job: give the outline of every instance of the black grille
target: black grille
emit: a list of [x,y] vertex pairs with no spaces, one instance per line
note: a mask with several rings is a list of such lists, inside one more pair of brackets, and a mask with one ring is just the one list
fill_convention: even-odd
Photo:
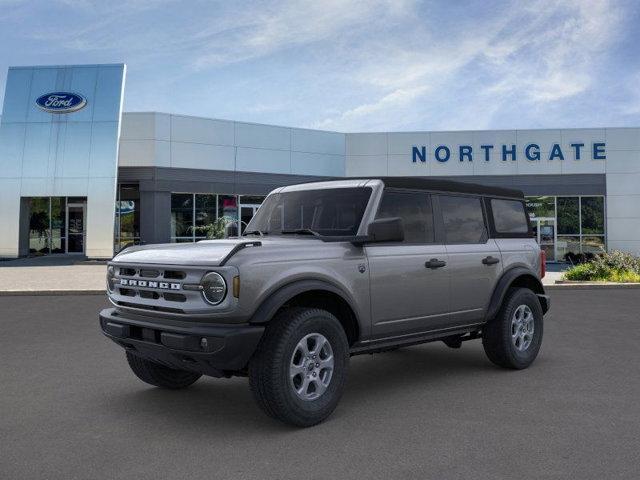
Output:
[[155,278],[161,275],[159,270],[147,269],[141,269],[139,274],[141,277],[150,278]]
[[185,302],[186,300],[186,296],[182,294],[166,292],[163,295],[164,299],[168,301],[177,302]]
[[160,298],[158,293],[154,291],[144,290],[139,290],[139,294],[141,298],[150,299],[156,299]]
[[164,278],[167,279],[183,279],[186,277],[186,273],[182,271],[169,270],[165,270],[164,274]]

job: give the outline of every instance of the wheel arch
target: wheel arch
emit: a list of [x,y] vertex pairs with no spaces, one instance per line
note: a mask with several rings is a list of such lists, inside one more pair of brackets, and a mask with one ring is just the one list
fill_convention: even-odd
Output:
[[280,287],[266,298],[255,311],[250,320],[251,324],[261,324],[268,323],[281,309],[295,306],[324,309],[333,314],[343,326],[350,346],[358,340],[361,332],[359,318],[352,303],[340,288],[328,282],[321,280],[299,280]]
[[[529,269],[522,267],[514,267],[504,272],[494,289],[486,314],[485,321],[489,321],[495,317],[500,309],[505,296],[508,290],[515,287],[528,288],[536,294],[544,296],[544,288],[540,280]],[[548,309],[547,302],[538,297],[544,314]]]

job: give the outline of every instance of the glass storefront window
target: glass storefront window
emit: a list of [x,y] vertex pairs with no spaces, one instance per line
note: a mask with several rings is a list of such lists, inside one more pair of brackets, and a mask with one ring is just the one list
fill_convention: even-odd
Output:
[[605,219],[604,204],[604,197],[581,197],[581,210],[582,234],[604,234],[604,223]]
[[530,218],[548,217],[553,218],[555,217],[555,197],[551,196],[535,196],[535,197],[526,197],[526,205]]
[[225,216],[230,222],[227,227],[227,236],[238,236],[238,204],[236,196],[226,195],[218,195],[218,218]]
[[559,235],[568,234],[580,234],[579,209],[579,201],[578,197],[557,197],[557,229]]
[[40,197],[38,198],[31,198],[29,202],[30,206],[29,239],[29,251],[33,254],[48,254],[50,243],[50,199],[47,197]]
[[583,254],[584,253],[589,253],[596,254],[605,252],[605,240],[604,236],[583,236],[581,244]]
[[569,253],[575,254],[580,253],[580,236],[558,236],[556,244],[557,256],[557,260],[564,260],[566,255]]
[[[216,202],[216,195],[210,194],[195,194],[195,227],[201,227],[212,224],[216,221],[216,213],[217,209]],[[195,231],[195,239],[203,239],[207,237],[203,232]]]
[[[526,204],[536,236],[541,245],[547,252],[547,258],[563,261],[568,253],[573,254],[599,253],[605,251],[605,200],[603,196],[558,197],[544,196],[546,197],[526,197]],[[548,230],[557,227],[557,231],[550,235],[546,234],[545,225]]]
[[193,238],[193,233],[192,229],[193,223],[193,209],[194,203],[193,194],[172,194],[171,199],[171,237],[174,238],[186,237]]
[[[30,220],[29,225],[29,253],[36,255],[78,253],[84,253],[84,237],[85,233],[84,216],[86,209],[86,197],[31,197],[29,201]],[[68,212],[72,203],[76,204],[74,208],[80,213],[82,221],[67,224]],[[78,249],[69,249],[69,231],[75,228],[76,239],[80,241]]]
[[116,202],[115,215],[115,226],[114,230],[115,238],[115,251],[117,252],[129,246],[140,244],[140,195],[138,186],[122,184],[118,186],[118,197]]
[[[233,195],[199,194],[187,193],[171,193],[171,242],[191,242],[206,238],[205,234],[196,228],[212,224],[223,215],[229,219],[229,225],[227,231],[229,237],[237,234],[238,207],[237,196]],[[249,197],[257,199],[261,197]]]

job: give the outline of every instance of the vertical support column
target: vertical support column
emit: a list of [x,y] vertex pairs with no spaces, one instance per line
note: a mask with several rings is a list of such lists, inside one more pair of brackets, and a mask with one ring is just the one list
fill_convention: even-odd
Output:
[[166,243],[170,242],[171,211],[171,193],[167,191],[144,190],[143,182],[141,182],[140,189],[140,230],[141,240],[144,244],[161,243]]

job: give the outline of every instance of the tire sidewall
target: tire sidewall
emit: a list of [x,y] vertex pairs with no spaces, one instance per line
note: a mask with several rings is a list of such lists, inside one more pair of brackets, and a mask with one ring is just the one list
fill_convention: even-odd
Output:
[[[508,299],[501,312],[501,316],[503,340],[511,362],[517,368],[525,368],[531,364],[537,356],[541,346],[543,334],[543,312],[537,297],[534,293],[527,289],[520,289],[514,291]],[[520,351],[512,344],[511,323],[515,310],[522,305],[527,305],[532,311],[534,318],[534,333],[531,343],[525,351]]]
[[[335,317],[327,312],[318,311],[303,321],[284,341],[283,355],[279,363],[279,379],[280,387],[284,393],[284,401],[294,414],[305,418],[318,416],[323,418],[332,412],[340,399],[347,377],[349,358],[348,344],[342,327]],[[334,368],[329,386],[325,392],[317,399],[306,401],[298,397],[292,387],[289,372],[291,358],[297,345],[303,337],[311,333],[321,333],[329,342],[333,351],[334,361]]]

